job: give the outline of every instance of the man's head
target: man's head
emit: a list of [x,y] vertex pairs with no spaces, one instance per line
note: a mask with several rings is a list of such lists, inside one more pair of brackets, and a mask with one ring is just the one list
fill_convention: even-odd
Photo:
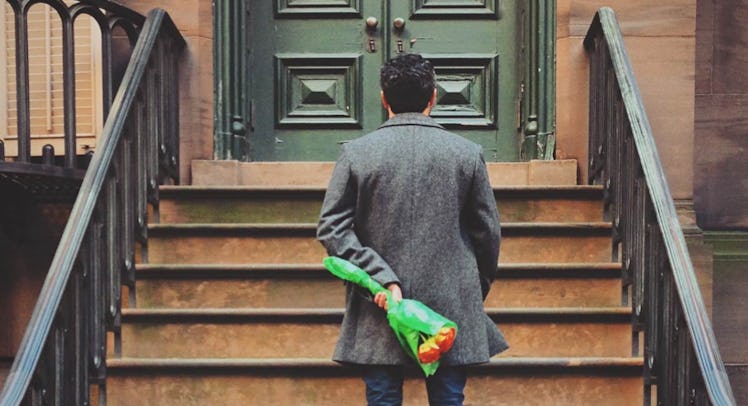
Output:
[[427,60],[416,54],[403,54],[391,59],[380,70],[380,82],[386,108],[388,105],[393,114],[409,112],[424,112],[433,102],[432,98],[434,94],[435,86],[434,70],[432,64]]

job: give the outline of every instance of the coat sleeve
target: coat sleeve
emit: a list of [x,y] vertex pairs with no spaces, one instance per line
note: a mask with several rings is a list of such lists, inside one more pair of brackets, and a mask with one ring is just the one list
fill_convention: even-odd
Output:
[[483,298],[485,299],[496,276],[500,246],[500,239],[501,233],[499,215],[493,191],[490,185],[485,162],[481,153],[477,154],[471,187],[465,209],[466,223],[469,236],[472,244],[478,267]]
[[393,283],[400,283],[399,279],[389,265],[377,252],[361,243],[355,231],[355,214],[357,198],[357,186],[351,172],[351,162],[344,149],[334,168],[331,180],[324,199],[317,230],[317,238],[327,250],[328,255],[343,258],[358,266],[371,275],[374,280],[384,286]]

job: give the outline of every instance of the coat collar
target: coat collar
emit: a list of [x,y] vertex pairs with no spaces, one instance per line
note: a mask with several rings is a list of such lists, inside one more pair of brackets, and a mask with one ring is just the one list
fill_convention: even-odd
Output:
[[401,113],[396,115],[381,125],[379,128],[398,126],[413,125],[439,128],[443,129],[443,127],[430,117],[426,116],[421,113]]

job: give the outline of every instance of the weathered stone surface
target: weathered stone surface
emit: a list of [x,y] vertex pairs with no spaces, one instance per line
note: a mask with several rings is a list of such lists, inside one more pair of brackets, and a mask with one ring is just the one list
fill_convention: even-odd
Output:
[[[179,158],[180,184],[189,184],[191,180],[191,170],[190,165],[193,160],[203,160],[212,158],[213,138],[213,85],[212,39],[208,37],[189,35],[185,37],[187,46],[179,66],[180,84],[180,154]],[[200,1],[203,5],[208,2]],[[208,21],[213,19],[203,19]]]
[[[697,0],[696,30],[696,64],[695,91],[697,95],[712,94],[712,81],[714,57],[715,4],[715,0]],[[699,111],[697,107],[696,113],[698,121]]]
[[687,199],[693,196],[693,132],[694,102],[696,0],[669,0],[655,4],[642,0],[619,2],[613,5],[596,0],[564,0],[558,3],[557,82],[557,157],[579,159],[582,181],[586,180],[587,98],[589,77],[585,65],[588,59],[581,45],[597,8],[611,5],[616,13],[658,147],[672,193],[676,199]]
[[167,11],[184,36],[201,36],[207,38],[212,38],[211,2],[207,2],[199,0],[122,0],[120,3],[145,15],[153,8],[158,7]]
[[731,229],[748,227],[748,210],[746,210],[745,198],[748,194],[748,183],[743,175],[748,169],[748,161],[744,158],[748,147],[748,93],[734,95],[706,95],[696,97],[699,114],[696,122],[697,134],[695,142],[697,149],[703,153],[695,155],[696,174],[694,202],[699,226],[705,229]]
[[[251,188],[247,187],[211,188],[189,187],[162,189],[159,210],[160,222],[165,224],[188,223],[317,223],[325,190]],[[503,222],[553,222],[557,221],[576,222],[601,221],[603,215],[602,190],[592,193],[588,190],[580,190],[576,194],[574,189],[559,188],[543,189],[519,187],[495,190],[497,204]],[[573,163],[569,174],[576,170]]]
[[[188,229],[169,236],[152,236],[149,241],[149,262],[157,264],[232,264],[253,263],[257,264],[280,263],[319,263],[326,253],[320,243],[311,235],[306,236],[294,235],[222,235],[220,231],[205,235],[190,235]],[[535,235],[504,235],[502,240],[500,261],[504,263],[605,262],[611,261],[611,244],[609,236],[591,235],[544,235],[544,230]]]
[[748,4],[741,1],[719,1],[714,3],[713,62],[712,89],[715,94],[748,94],[748,82],[745,73],[748,68],[748,56],[746,52],[748,45],[748,32],[744,29],[748,21]]
[[551,161],[535,160],[529,162],[528,185],[577,185],[577,162],[573,159],[560,159]]
[[748,404],[748,364],[729,364],[725,366],[728,374],[735,398],[736,404],[741,405]]
[[596,10],[603,6],[609,6],[613,8],[621,26],[622,33],[627,37],[638,36],[660,37],[669,36],[689,36],[693,37],[695,28],[696,0],[665,0],[654,3],[647,0],[628,0],[624,2],[607,3],[599,0],[567,0],[569,4],[569,31],[571,36],[585,36]]
[[[122,357],[134,358],[331,358],[339,333],[339,325],[343,315],[341,310],[339,316],[319,320],[311,311],[306,320],[287,320],[282,315],[276,320],[257,320],[234,315],[224,316],[219,314],[201,317],[196,320],[189,318],[183,319],[178,314],[152,319],[144,319],[125,316],[122,329]],[[511,347],[501,357],[625,357],[630,355],[631,341],[631,326],[625,318],[616,320],[601,316],[600,320],[579,319],[575,314],[559,312],[555,314],[526,315],[527,321],[521,316],[511,316],[505,321],[499,315],[499,325]]]
[[[136,290],[139,308],[281,308],[338,308],[344,305],[344,289],[343,283],[331,276],[325,279],[299,278],[251,278],[246,276],[233,278],[192,278],[138,279]],[[489,307],[566,307],[583,306],[602,307],[619,305],[621,301],[621,278],[554,278],[529,276],[524,278],[497,279],[484,303]]]
[[578,163],[578,178],[580,184],[587,184],[588,162],[588,150],[589,72],[589,64],[582,43],[583,37],[560,38],[557,41],[557,52],[556,123],[556,158],[561,159],[576,159]]
[[[225,161],[204,163],[195,160],[192,168],[193,184],[200,186],[212,185],[279,186],[288,186],[327,187],[334,166],[334,162],[262,162],[240,163],[233,161]],[[576,185],[576,162],[572,160],[495,163],[487,163],[490,183],[495,186],[544,185]],[[233,169],[238,164],[238,173],[236,178],[233,177]]]
[[645,108],[650,121],[655,140],[672,196],[676,199],[691,199],[693,194],[694,119],[695,101],[694,76],[695,72],[694,37],[629,37],[625,39]]
[[486,301],[486,306],[493,307],[571,307],[577,306],[584,307],[602,307],[619,305],[621,301],[621,282],[619,278],[528,278],[524,279],[499,279],[495,281]]
[[344,304],[344,287],[342,281],[331,278],[323,279],[308,279],[304,278],[294,279],[280,277],[261,279],[239,277],[230,279],[214,279],[200,278],[147,280],[141,279],[137,283],[138,304],[140,308],[289,308],[341,308]]
[[[276,376],[265,374],[260,376],[213,374],[209,376],[188,374],[150,375],[117,375],[110,378],[107,386],[108,404],[115,406],[137,404],[143,406],[167,406],[171,405],[192,406],[215,404],[238,405],[325,405],[358,404],[364,402],[364,385],[360,378],[353,376]],[[528,406],[570,405],[589,406],[628,406],[642,403],[641,378],[626,376],[608,376],[594,372],[587,374],[556,374],[552,372],[534,371],[527,374],[501,374],[494,376],[475,376],[468,378],[465,405]],[[425,389],[422,379],[410,378],[405,382],[405,406],[427,405]]]

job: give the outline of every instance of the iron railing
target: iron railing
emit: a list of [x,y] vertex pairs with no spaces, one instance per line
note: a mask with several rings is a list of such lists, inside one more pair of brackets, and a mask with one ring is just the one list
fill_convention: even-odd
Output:
[[[68,168],[76,168],[76,95],[75,48],[73,31],[76,19],[83,15],[90,15],[100,28],[101,34],[103,117],[107,117],[113,98],[114,87],[120,78],[113,77],[113,33],[116,28],[121,28],[133,44],[146,17],[138,13],[111,1],[101,0],[82,0],[67,4],[61,0],[5,0],[13,12],[15,31],[15,58],[17,121],[17,143],[18,152],[15,162],[25,163],[31,161],[31,118],[30,105],[28,12],[31,7],[40,4],[45,4],[55,10],[61,22],[62,30],[62,59],[64,130],[64,154],[63,167]],[[45,146],[46,150],[43,155],[48,156],[50,146]],[[48,165],[52,163],[50,159],[44,159]],[[0,161],[4,159],[4,152],[0,156]]]
[[606,214],[614,226],[614,261],[623,261],[624,301],[633,307],[634,355],[639,355],[638,333],[643,331],[644,383],[645,405],[651,405],[652,387],[656,387],[657,405],[734,405],[735,401],[695,275],[693,267],[668,186],[615,14],[610,8],[602,8],[597,13],[584,41],[590,59],[589,164],[589,183],[605,185],[606,194]]
[[[133,287],[136,244],[146,245],[148,204],[158,205],[158,184],[172,179],[176,181],[178,173],[178,78],[177,61],[184,46],[184,40],[165,11],[157,9],[150,12],[144,22],[94,155],[84,178],[29,323],[0,397],[0,406],[16,406],[25,399],[28,404],[83,405],[90,404],[91,385],[98,385],[98,403],[105,404],[107,332],[120,330],[122,285]],[[120,8],[104,1],[84,1],[80,7],[98,13],[88,6]]]

